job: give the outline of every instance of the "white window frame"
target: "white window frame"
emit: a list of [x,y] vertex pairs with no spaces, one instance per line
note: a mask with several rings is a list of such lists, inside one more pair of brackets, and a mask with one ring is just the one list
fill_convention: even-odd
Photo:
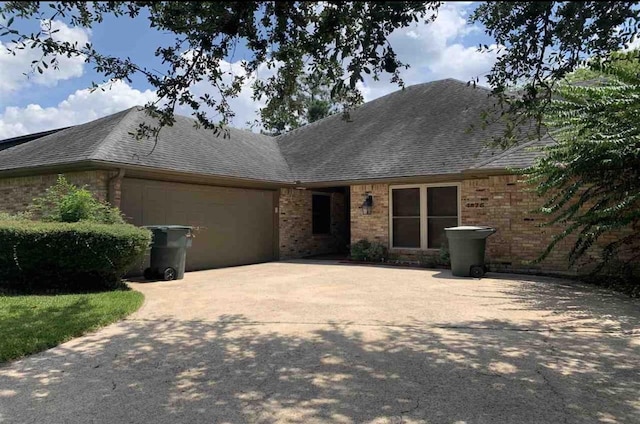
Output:
[[[428,250],[433,251],[439,250],[436,248],[428,248],[428,238],[427,193],[427,188],[432,187],[449,187],[453,186],[457,187],[457,210],[458,226],[461,225],[461,182],[449,182],[447,183],[435,183],[415,184],[393,185],[389,185],[389,208],[388,212],[389,218],[389,244],[391,249],[420,251],[424,251]],[[399,247],[393,246],[393,189],[409,189],[412,188],[420,188],[420,247],[413,248],[405,247]]]

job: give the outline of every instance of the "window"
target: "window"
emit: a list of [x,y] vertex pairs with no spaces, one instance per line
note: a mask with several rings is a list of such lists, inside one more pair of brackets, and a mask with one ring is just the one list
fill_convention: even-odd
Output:
[[331,220],[331,208],[330,195],[320,194],[312,194],[312,228],[313,234],[330,234]]
[[397,248],[435,249],[440,248],[446,237],[444,229],[450,227],[459,225],[459,218],[458,185],[433,186],[429,185],[391,187],[391,219],[390,219],[392,247]]
[[398,189],[392,190],[393,218],[393,247],[420,248],[420,188],[408,188],[406,189]]
[[427,248],[440,248],[446,237],[444,228],[458,226],[458,217],[457,186],[449,186],[447,187],[427,187]]

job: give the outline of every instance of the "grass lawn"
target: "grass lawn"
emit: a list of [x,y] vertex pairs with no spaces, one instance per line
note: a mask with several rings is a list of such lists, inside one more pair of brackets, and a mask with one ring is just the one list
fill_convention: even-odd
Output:
[[52,347],[100,327],[118,320],[137,310],[143,302],[143,294],[130,290],[80,294],[0,296],[0,362],[11,360]]

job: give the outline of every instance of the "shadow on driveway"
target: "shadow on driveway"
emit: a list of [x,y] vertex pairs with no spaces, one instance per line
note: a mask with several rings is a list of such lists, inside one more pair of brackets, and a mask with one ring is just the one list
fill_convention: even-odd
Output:
[[375,331],[330,323],[320,328],[280,327],[252,321],[241,315],[226,315],[215,321],[129,320],[82,339],[82,344],[69,344],[0,369],[0,422],[78,422],[231,423],[254,422],[466,422],[470,423],[561,422],[638,422],[640,418],[639,338],[599,332],[546,332],[493,320],[461,323],[454,328],[432,328],[417,320],[402,326],[376,327]]

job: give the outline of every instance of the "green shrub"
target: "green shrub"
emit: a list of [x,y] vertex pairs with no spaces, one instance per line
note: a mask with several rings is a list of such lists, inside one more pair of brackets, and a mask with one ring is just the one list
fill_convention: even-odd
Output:
[[450,266],[450,255],[449,251],[448,242],[446,239],[442,244],[439,251],[439,261],[441,265]]
[[388,257],[388,250],[386,246],[378,242],[373,242],[370,246],[366,253],[367,253],[367,260],[373,262],[384,262]]
[[351,259],[358,261],[380,262],[385,261],[388,257],[388,248],[379,242],[370,242],[365,239],[356,242],[351,245],[350,253]]
[[24,213],[12,214],[5,212],[0,211],[0,221],[18,221],[28,219],[28,217]]
[[365,239],[356,242],[351,245],[350,250],[350,255],[351,259],[358,261],[365,261],[367,257],[367,252],[371,245],[369,241]]
[[120,286],[120,278],[145,252],[151,241],[151,233],[147,230],[126,224],[110,225],[86,222],[72,223],[48,223],[29,221],[0,221],[0,286],[13,290],[36,291],[44,290],[63,291],[90,291],[116,288]]
[[421,252],[417,257],[418,262],[421,267],[426,268],[433,268],[437,265],[438,261],[434,255],[428,255],[424,253]]
[[47,189],[43,195],[34,199],[27,212],[33,217],[46,222],[73,222],[88,221],[109,224],[125,224],[124,219],[119,209],[97,199],[85,188],[80,188],[68,182],[63,176],[59,176],[55,185]]

